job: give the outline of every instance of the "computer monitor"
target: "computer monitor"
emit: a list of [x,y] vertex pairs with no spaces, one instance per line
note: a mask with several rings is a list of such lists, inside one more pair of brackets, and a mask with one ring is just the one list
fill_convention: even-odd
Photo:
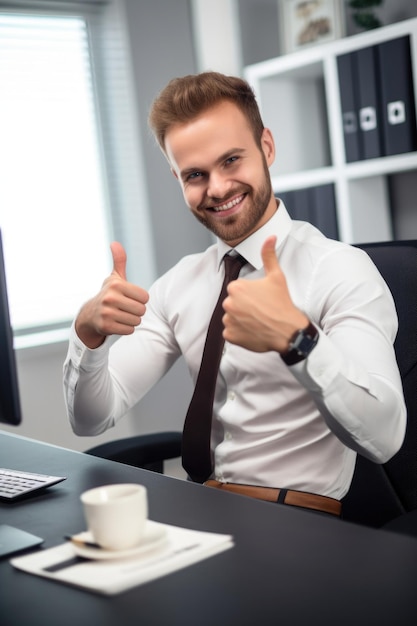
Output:
[[21,411],[17,372],[13,340],[13,333],[11,325],[8,300],[4,258],[1,229],[0,232],[0,422],[10,425],[17,425],[21,423]]

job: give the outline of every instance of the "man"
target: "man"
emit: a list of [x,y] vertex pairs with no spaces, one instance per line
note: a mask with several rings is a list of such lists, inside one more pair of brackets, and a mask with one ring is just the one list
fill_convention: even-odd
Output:
[[219,238],[205,252],[185,257],[153,285],[149,293],[126,280],[126,255],[120,243],[112,244],[114,267],[98,295],[84,305],[75,321],[65,367],[65,387],[69,418],[76,434],[95,435],[114,425],[167,371],[182,353],[194,382],[199,371],[207,329],[224,276],[222,258],[232,249],[247,260],[238,279],[230,283],[223,303],[225,344],[215,391],[211,431],[212,472],[210,484],[249,494],[251,490],[238,485],[263,487],[253,495],[277,501],[278,490],[293,490],[278,500],[308,506],[303,493],[319,495],[312,508],[329,510],[320,504],[324,496],[339,501],[349,490],[357,452],[380,464],[387,461],[401,447],[407,418],[393,347],[397,322],[393,300],[382,278],[365,253],[353,247],[327,239],[309,223],[291,221],[283,203],[274,197],[268,170],[275,157],[274,137],[263,125],[253,93],[243,80],[211,72],[172,80],[155,101],[150,114],[150,124],[193,215]]

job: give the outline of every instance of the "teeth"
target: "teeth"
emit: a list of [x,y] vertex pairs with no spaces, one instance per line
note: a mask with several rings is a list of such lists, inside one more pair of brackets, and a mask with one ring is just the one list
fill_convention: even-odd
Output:
[[241,201],[243,197],[243,195],[225,204],[221,205],[217,207],[213,207],[213,210],[217,212],[224,211],[230,209]]

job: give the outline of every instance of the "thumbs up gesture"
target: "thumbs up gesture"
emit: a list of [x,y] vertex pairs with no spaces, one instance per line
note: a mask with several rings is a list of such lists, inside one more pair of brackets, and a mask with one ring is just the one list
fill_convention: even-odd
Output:
[[125,251],[122,245],[117,242],[113,242],[110,246],[113,262],[113,266],[112,275],[118,275],[122,279],[126,281],[127,280],[126,273],[127,256]]
[[102,344],[106,335],[128,335],[133,333],[135,328],[139,325],[146,310],[146,306],[149,296],[145,290],[127,281],[126,274],[127,255],[123,247],[119,242],[112,242],[111,247],[113,262],[113,269],[109,277],[105,280],[99,293],[85,304],[80,311],[75,322],[75,328],[78,335],[85,345],[91,348],[95,348]]
[[293,303],[288,289],[285,277],[280,267],[275,251],[276,237],[272,236],[265,241],[262,248],[262,257],[265,273],[263,278],[256,280],[239,279],[230,283],[228,287],[228,294],[223,303],[225,314],[223,318],[224,328],[223,336],[227,341],[256,352],[264,352],[274,350],[281,353],[286,352],[291,338],[298,329],[306,327],[309,319]]

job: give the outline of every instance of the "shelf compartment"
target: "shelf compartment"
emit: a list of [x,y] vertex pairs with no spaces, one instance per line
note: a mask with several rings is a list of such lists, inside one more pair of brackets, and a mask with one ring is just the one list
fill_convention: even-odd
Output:
[[384,241],[390,241],[393,237],[393,231],[390,207],[389,192],[387,180],[384,176],[373,176],[349,181],[348,186],[348,198],[350,222],[351,231],[346,239],[351,243],[360,243]]
[[331,166],[330,144],[323,64],[319,62],[303,67],[298,67],[284,73],[260,78],[255,86],[265,126],[272,131],[276,146],[276,161],[271,167],[271,175],[276,176]]

